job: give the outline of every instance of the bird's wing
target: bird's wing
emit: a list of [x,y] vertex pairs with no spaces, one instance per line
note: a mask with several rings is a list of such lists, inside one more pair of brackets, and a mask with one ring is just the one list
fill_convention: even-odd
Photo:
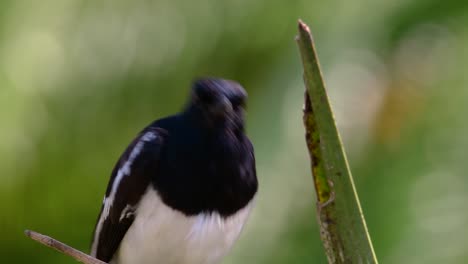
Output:
[[158,165],[158,162],[164,137],[167,132],[161,128],[149,127],[141,132],[127,148],[115,166],[111,176],[98,220],[94,232],[91,255],[105,262],[109,262],[118,248],[121,241],[134,219],[134,214],[138,203],[148,187]]

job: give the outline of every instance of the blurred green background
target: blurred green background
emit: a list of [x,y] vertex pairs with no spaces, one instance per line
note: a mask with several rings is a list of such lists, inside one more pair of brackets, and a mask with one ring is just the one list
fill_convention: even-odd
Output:
[[260,189],[256,207],[242,237],[224,263],[326,263],[317,228],[313,188],[304,141],[301,114],[303,90],[301,64],[294,39],[298,17],[308,23],[313,31],[339,128],[344,142],[375,249],[381,263],[468,263],[468,205],[467,148],[468,80],[465,74],[468,63],[468,1],[394,0],[317,1],[237,0],[160,1],[1,0],[0,9],[0,262],[5,263],[74,263],[71,259],[39,245],[24,237],[23,230],[27,228],[45,233],[83,250],[88,250],[93,229],[111,169],[125,147],[139,130],[153,120],[180,110],[187,97],[191,80],[199,76],[217,76],[238,80],[249,91],[248,130],[256,148]]

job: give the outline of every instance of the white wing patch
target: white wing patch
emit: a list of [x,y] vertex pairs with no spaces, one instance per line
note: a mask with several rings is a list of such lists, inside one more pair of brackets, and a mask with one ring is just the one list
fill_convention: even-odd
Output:
[[[157,135],[153,132],[146,132],[141,138],[134,147],[131,152],[128,158],[123,165],[118,171],[116,176],[113,182],[111,190],[109,196],[105,197],[103,201],[104,207],[100,218],[96,227],[95,235],[91,253],[94,256],[97,250],[99,239],[99,235],[101,232],[103,223],[109,216],[111,207],[112,207],[118,187],[124,176],[130,175],[131,171],[131,167],[133,163],[138,156],[141,152],[144,146],[145,142],[149,142],[157,138]],[[125,215],[132,212],[132,208],[128,205],[123,211],[120,220],[126,217]]]
[[127,175],[130,175],[131,171],[131,167],[133,163],[136,158],[141,152],[144,146],[145,142],[149,142],[153,140],[157,137],[155,133],[151,132],[147,132],[135,146],[132,150],[130,155],[128,159],[124,164],[118,171],[117,175],[113,183],[111,191],[108,197],[105,198],[105,206],[103,211],[104,221],[108,216],[115,197],[116,192],[123,177]]

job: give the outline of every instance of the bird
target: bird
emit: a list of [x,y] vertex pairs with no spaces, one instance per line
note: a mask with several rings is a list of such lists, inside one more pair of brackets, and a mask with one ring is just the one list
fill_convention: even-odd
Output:
[[244,118],[247,94],[244,88],[235,81],[216,78],[201,78],[193,82],[189,95],[189,100],[179,113],[153,121],[139,133],[122,154],[113,169],[94,231],[91,252],[91,256],[108,263],[119,264],[218,264],[227,255],[240,234],[254,205],[258,184],[253,146],[246,134]]

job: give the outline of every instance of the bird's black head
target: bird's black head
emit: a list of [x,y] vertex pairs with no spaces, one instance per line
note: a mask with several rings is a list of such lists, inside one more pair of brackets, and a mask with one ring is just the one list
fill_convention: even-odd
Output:
[[229,80],[209,78],[210,79],[200,79],[194,82],[192,89],[191,98],[189,105],[188,111],[195,111],[202,117],[203,123],[213,127],[226,127],[243,130],[243,113],[247,97],[247,93],[239,83]]

